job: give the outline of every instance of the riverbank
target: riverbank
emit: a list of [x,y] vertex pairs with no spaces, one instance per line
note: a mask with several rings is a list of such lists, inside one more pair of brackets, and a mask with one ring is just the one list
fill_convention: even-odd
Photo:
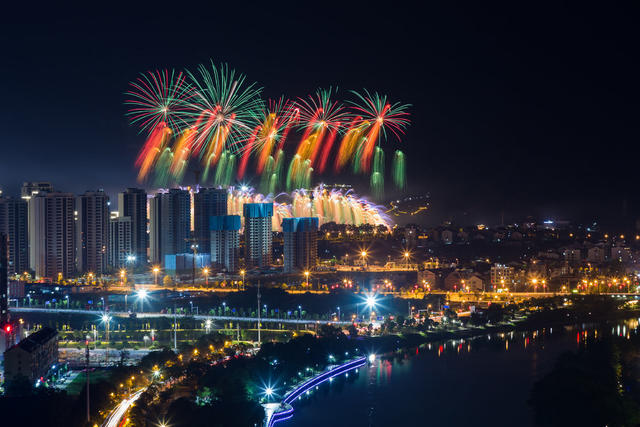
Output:
[[424,344],[453,339],[470,339],[490,334],[558,327],[568,325],[586,323],[598,323],[623,320],[640,317],[640,309],[622,309],[610,306],[602,307],[592,298],[587,298],[587,304],[575,304],[561,308],[537,310],[520,317],[516,317],[496,324],[489,324],[481,326],[459,326],[457,330],[430,330],[424,333],[407,327],[397,333],[371,337],[362,337],[371,347],[370,352],[384,353],[404,348],[410,348]]

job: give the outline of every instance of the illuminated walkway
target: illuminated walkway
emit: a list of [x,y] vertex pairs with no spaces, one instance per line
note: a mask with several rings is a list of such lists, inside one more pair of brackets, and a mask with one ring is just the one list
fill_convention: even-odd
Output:
[[361,357],[340,365],[331,367],[332,368],[306,381],[299,385],[294,389],[287,393],[281,403],[275,405],[271,404],[267,405],[267,417],[264,426],[271,427],[278,422],[290,419],[293,415],[293,409],[292,404],[295,400],[300,398],[304,394],[308,394],[310,390],[331,379],[337,376],[358,368],[366,364],[367,357]]

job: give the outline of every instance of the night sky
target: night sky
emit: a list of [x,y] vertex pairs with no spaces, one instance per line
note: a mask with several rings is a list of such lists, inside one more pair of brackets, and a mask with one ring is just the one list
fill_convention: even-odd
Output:
[[30,4],[26,10],[6,10],[0,28],[1,55],[0,80],[0,118],[1,122],[0,187],[7,193],[18,193],[22,180],[50,180],[57,189],[78,192],[101,187],[112,194],[135,183],[134,159],[145,138],[124,119],[123,92],[139,72],[161,68],[192,68],[211,59],[227,63],[264,87],[264,97],[305,96],[319,87],[338,86],[346,98],[346,90],[366,88],[388,94],[394,100],[412,104],[412,124],[401,144],[408,157],[409,193],[432,193],[433,223],[447,217],[462,221],[495,223],[503,210],[508,219],[527,214],[572,219],[610,221],[640,216],[637,170],[639,76],[638,53],[638,4],[606,2],[593,7],[577,1],[574,5],[513,2],[499,7],[476,1],[474,6],[406,6],[398,2],[364,3],[357,9],[340,4],[301,2],[294,6],[259,10],[239,2],[211,2],[190,8],[185,1],[137,9],[85,8],[75,9],[45,8]]

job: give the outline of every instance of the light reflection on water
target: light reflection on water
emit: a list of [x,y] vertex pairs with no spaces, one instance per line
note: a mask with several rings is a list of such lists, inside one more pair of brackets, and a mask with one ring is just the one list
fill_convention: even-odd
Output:
[[[452,425],[473,424],[477,425],[508,426],[515,425],[532,426],[532,412],[526,403],[532,384],[549,371],[560,354],[589,346],[591,342],[610,334],[630,339],[639,332],[639,319],[631,319],[623,322],[558,326],[527,331],[502,332],[471,338],[461,338],[425,344],[419,347],[377,357],[375,361],[348,378],[338,378],[296,403],[293,419],[282,423],[283,427],[326,425],[339,426],[416,426],[445,424]],[[498,408],[497,414],[490,408]]]

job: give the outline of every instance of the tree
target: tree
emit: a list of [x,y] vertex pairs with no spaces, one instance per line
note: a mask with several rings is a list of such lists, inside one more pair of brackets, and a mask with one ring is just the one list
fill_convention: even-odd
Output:
[[339,328],[326,324],[324,324],[319,327],[318,332],[318,337],[337,339],[343,336],[342,330]]
[[358,333],[358,329],[357,328],[354,324],[350,324],[347,328],[347,332],[348,331],[350,336],[353,337],[357,337]]
[[590,344],[588,348],[578,353],[566,353],[559,358],[553,370],[534,385],[529,403],[533,408],[537,425],[552,426],[580,425],[589,426],[602,426],[606,425],[625,426],[634,426],[640,422],[640,408],[631,398],[621,391],[617,372],[620,368],[618,349],[609,342],[598,342]]

